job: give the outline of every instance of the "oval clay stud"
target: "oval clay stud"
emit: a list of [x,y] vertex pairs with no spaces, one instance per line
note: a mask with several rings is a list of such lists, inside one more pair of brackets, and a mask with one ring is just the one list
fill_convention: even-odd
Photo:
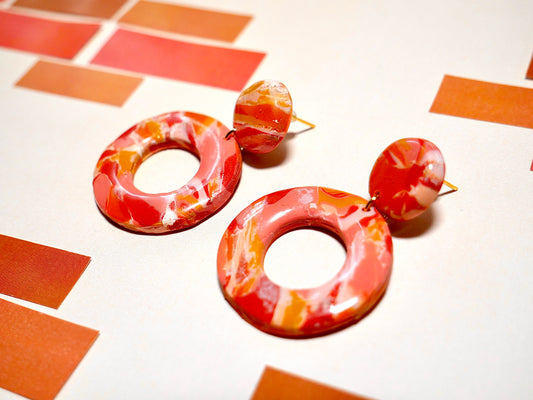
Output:
[[283,83],[272,80],[262,80],[245,89],[240,95],[236,103],[233,124],[235,139],[244,150],[255,153],[266,153],[275,149],[285,137],[291,123],[293,115],[292,99],[287,88]]

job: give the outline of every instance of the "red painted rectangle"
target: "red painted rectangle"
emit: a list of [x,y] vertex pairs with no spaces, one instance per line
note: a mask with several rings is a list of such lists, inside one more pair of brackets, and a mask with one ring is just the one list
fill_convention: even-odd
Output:
[[111,18],[126,2],[126,0],[18,0],[12,5],[19,7],[31,8],[39,10],[63,13],[80,15],[101,18]]
[[172,79],[190,82],[237,91],[241,91],[264,57],[264,53],[197,44],[188,42],[175,40],[119,29],[114,34],[95,57],[91,63]]
[[136,4],[121,18],[119,22],[175,33],[230,42],[234,41],[252,18],[249,16],[236,14],[183,6],[178,5],[141,0]]
[[39,61],[15,84],[17,86],[70,97],[103,103],[118,106],[122,106],[143,80],[142,78],[101,71],[90,68],[44,61]]
[[53,400],[90,348],[98,336],[98,331],[68,322],[0,299],[0,387],[34,400]]
[[269,400],[273,399],[280,400],[291,400],[295,399],[316,400],[370,400],[369,398],[337,389],[333,387],[301,377],[267,366],[264,371],[256,388],[250,400]]
[[67,59],[72,59],[98,30],[100,26],[97,24],[66,22],[29,16],[5,11],[0,11],[0,46],[25,51]]
[[485,121],[505,124],[529,128],[533,128],[533,89],[499,84],[456,77],[445,75],[433,104],[430,110],[431,112]]
[[3,235],[0,235],[0,293],[57,309],[61,304],[85,270],[90,261],[89,257]]

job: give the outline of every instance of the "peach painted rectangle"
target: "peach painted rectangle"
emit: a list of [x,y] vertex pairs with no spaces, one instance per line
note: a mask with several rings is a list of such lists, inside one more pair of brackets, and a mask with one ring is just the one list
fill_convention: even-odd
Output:
[[433,104],[430,110],[431,112],[485,121],[505,124],[529,128],[533,128],[533,89],[518,87],[456,77],[445,75]]
[[72,59],[98,30],[100,25],[94,24],[67,22],[34,17],[10,12],[0,11],[0,46],[45,55],[68,59]]
[[533,56],[530,63],[528,70],[526,74],[526,78],[529,79],[533,79]]
[[95,57],[91,63],[172,79],[190,82],[237,91],[241,91],[264,57],[263,53],[220,47],[204,45],[170,39],[119,29],[114,34]]
[[142,82],[142,78],[101,71],[90,68],[44,61],[39,61],[15,84],[18,86],[50,93],[117,106],[122,106]]
[[127,0],[18,0],[12,5],[14,6],[54,12],[80,15],[106,19],[110,18],[125,4]]
[[0,293],[49,307],[58,308],[76,283],[90,262],[90,257],[34,243],[4,235],[0,235]]
[[223,41],[233,42],[246,26],[251,19],[251,16],[241,15],[230,13],[163,3],[141,0],[130,9],[118,22],[140,26],[175,33]]
[[53,400],[85,355],[98,336],[98,331],[71,323],[0,299],[0,387],[34,400]]
[[273,399],[280,400],[291,400],[295,399],[316,400],[370,400],[369,398],[354,394],[334,388],[330,386],[304,378],[267,366],[264,371],[256,388],[250,400],[269,400]]

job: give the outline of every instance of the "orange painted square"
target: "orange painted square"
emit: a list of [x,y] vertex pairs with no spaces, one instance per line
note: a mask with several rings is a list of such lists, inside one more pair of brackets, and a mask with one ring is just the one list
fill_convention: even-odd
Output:
[[98,331],[68,322],[0,299],[0,387],[34,400],[53,400],[85,355],[98,336]]
[[3,235],[0,235],[0,293],[57,309],[71,290],[90,262],[90,258],[86,256],[34,243]]
[[112,17],[126,2],[128,0],[18,0],[12,5],[19,7],[29,8],[46,11],[73,14],[107,19]]
[[499,84],[462,78],[445,75],[439,90],[431,108],[431,112],[485,121],[505,124],[529,128],[533,128],[533,89]]
[[264,371],[256,388],[250,400],[292,400],[296,399],[305,400],[370,400],[369,398],[358,395],[334,388],[330,386],[304,378],[267,366]]
[[101,25],[83,23],[67,22],[41,18],[15,13],[0,11],[0,46],[45,55],[68,59],[72,59],[98,30]]
[[130,9],[124,16],[120,18],[119,22],[134,25],[181,34],[194,36],[222,41],[233,42],[246,26],[251,19],[249,16],[230,13],[163,3],[147,1],[141,0]]
[[18,86],[60,95],[118,106],[122,106],[142,82],[142,78],[107,72],[84,67],[45,61],[39,61],[15,84]]

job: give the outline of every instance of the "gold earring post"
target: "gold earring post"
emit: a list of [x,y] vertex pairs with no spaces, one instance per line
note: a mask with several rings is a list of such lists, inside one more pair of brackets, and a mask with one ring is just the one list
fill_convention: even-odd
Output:
[[442,182],[447,186],[453,191],[454,191],[454,192],[458,190],[458,187],[450,183],[445,180]]
[[312,129],[316,127],[316,125],[300,118],[296,116],[297,115],[293,113],[292,116],[292,120],[295,120],[299,122],[309,126]]
[[445,180],[444,179],[443,184],[447,186],[450,190],[444,192],[439,194],[439,196],[440,196],[453,193],[457,191],[458,191],[458,187],[452,184]]

